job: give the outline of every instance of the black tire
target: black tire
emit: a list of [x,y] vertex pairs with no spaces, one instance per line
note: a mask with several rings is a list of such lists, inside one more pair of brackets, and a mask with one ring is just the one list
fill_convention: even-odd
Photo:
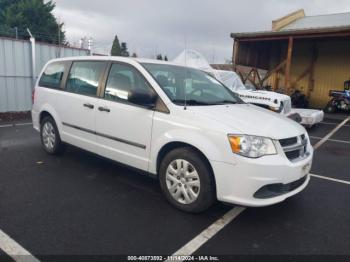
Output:
[[325,112],[328,113],[335,113],[336,109],[337,108],[333,105],[332,101],[330,101],[325,108]]
[[[48,154],[55,155],[60,154],[64,151],[65,147],[65,146],[61,140],[57,126],[54,120],[51,116],[47,116],[43,118],[40,124],[40,133],[41,141],[43,148]],[[44,141],[43,130],[46,123],[50,124],[52,126],[55,137],[53,144],[53,146],[51,147],[46,146]]]
[[[213,204],[216,199],[215,184],[214,177],[212,173],[211,168],[207,160],[200,154],[195,150],[189,147],[182,148],[178,148],[171,151],[162,159],[158,172],[159,176],[160,185],[163,193],[168,201],[174,206],[179,209],[183,211],[194,213],[198,213],[203,211],[209,208]],[[166,174],[168,167],[173,161],[178,159],[185,160],[191,164],[195,169],[199,177],[200,184],[200,188],[198,196],[194,202],[185,204],[179,202],[173,197],[169,191],[166,180]]]

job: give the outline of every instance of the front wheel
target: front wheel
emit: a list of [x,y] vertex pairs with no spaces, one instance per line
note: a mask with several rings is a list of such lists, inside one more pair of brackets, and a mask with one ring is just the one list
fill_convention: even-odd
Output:
[[195,213],[203,211],[211,206],[215,200],[215,189],[213,176],[208,161],[201,155],[191,148],[179,148],[168,153],[164,158],[160,165],[159,172],[160,185],[164,195],[170,203],[179,209],[188,212],[193,212]]

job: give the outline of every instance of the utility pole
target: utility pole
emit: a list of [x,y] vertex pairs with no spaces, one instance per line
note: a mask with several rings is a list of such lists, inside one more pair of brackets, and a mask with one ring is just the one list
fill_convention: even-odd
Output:
[[32,55],[32,58],[31,56],[32,62],[32,74],[33,88],[34,88],[36,80],[36,64],[35,59],[36,61],[35,46],[35,39],[31,33],[28,27],[27,30],[27,31],[30,36],[31,47],[32,53],[31,51]]

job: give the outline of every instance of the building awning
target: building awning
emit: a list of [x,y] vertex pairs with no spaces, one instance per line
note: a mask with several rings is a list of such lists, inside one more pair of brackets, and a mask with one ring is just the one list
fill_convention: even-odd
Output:
[[260,40],[264,40],[285,39],[290,37],[299,38],[308,38],[323,37],[346,36],[350,36],[350,25],[348,26],[331,27],[323,28],[300,29],[298,30],[288,30],[288,29],[280,31],[271,31],[249,32],[235,33],[231,33],[231,38],[244,41]]

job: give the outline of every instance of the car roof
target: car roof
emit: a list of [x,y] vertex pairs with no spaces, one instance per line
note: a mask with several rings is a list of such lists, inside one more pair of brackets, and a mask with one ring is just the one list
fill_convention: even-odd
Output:
[[54,59],[49,62],[69,61],[80,61],[84,60],[91,61],[97,60],[95,61],[115,61],[131,63],[135,62],[142,63],[162,64],[173,65],[181,66],[181,65],[167,61],[157,60],[153,59],[139,58],[126,57],[118,56],[76,56],[72,57],[67,57]]

